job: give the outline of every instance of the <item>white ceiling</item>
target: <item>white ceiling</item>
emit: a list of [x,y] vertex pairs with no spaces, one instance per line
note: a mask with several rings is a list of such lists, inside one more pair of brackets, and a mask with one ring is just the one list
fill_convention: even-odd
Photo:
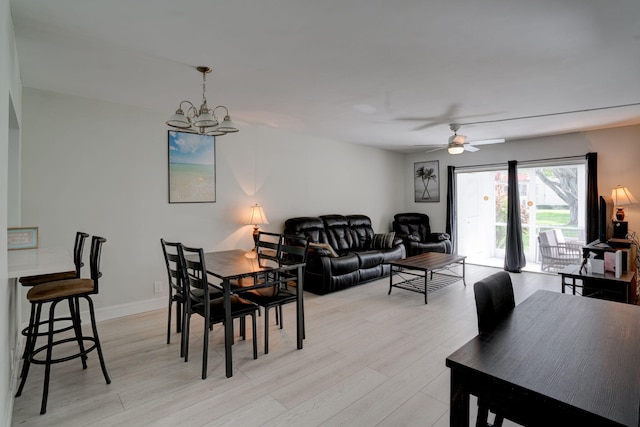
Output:
[[[23,86],[149,108],[171,115],[184,98],[198,104],[203,82],[195,67],[204,64],[215,69],[207,77],[207,96],[210,106],[225,104],[238,124],[259,125],[406,152],[416,151],[415,144],[444,144],[451,134],[448,124],[498,120],[640,103],[640,1],[636,0],[252,0],[216,1],[208,0],[11,0]],[[462,126],[460,132],[472,140],[499,137],[507,140],[640,123],[640,105],[578,113]]]

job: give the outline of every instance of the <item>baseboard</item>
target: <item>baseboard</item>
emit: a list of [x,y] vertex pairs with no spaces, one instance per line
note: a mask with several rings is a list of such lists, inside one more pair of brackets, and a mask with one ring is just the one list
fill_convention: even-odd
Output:
[[168,300],[167,296],[162,298],[158,298],[140,301],[102,308],[98,308],[95,310],[96,320],[99,321],[108,320],[154,310],[168,307]]

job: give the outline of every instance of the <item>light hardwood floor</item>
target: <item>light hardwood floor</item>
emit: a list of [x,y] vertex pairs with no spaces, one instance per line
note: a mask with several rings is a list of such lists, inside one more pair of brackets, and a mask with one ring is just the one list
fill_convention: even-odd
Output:
[[[79,360],[53,365],[47,414],[39,415],[44,367],[32,366],[23,394],[14,402],[13,425],[28,426],[136,426],[145,425],[182,426],[219,425],[256,426],[260,425],[325,426],[447,426],[449,422],[449,371],[445,364],[446,357],[478,333],[472,284],[499,269],[467,265],[467,287],[458,282],[429,295],[429,304],[425,306],[422,295],[398,289],[388,295],[388,277],[323,297],[305,293],[307,332],[303,351],[295,348],[295,306],[285,306],[285,322],[283,331],[273,324],[270,330],[270,354],[263,355],[263,317],[258,318],[259,359],[252,360],[250,325],[248,341],[237,341],[233,348],[234,377],[226,378],[224,374],[223,330],[218,324],[210,334],[208,379],[200,380],[203,324],[197,316],[193,316],[189,362],[185,363],[179,356],[179,335],[173,331],[171,345],[166,344],[166,309],[100,322],[98,327],[112,384],[105,384],[95,351],[90,354],[88,370],[82,370]],[[558,276],[532,273],[512,274],[517,304],[538,289],[561,290]],[[477,405],[472,401],[472,418]]]

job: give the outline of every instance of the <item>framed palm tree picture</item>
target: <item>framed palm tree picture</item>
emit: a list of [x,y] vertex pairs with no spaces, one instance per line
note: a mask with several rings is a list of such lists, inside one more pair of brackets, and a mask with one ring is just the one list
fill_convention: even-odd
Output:
[[414,188],[415,202],[440,202],[439,179],[439,160],[434,161],[418,162],[414,163]]

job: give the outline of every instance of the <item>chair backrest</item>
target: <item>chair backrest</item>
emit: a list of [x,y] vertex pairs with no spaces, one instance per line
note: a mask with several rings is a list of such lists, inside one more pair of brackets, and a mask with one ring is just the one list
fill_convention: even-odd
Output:
[[490,333],[494,327],[511,313],[515,306],[515,302],[512,282],[509,273],[503,271],[491,275],[475,283],[474,288],[478,321],[478,328],[480,334]]
[[204,252],[203,248],[193,248],[178,244],[177,248],[180,259],[179,263],[182,271],[181,280],[185,302],[189,307],[194,304],[204,304],[205,313],[208,317],[209,311],[209,292],[208,279],[205,261]]
[[555,232],[554,230],[548,230],[546,231],[541,231],[539,234],[539,241],[541,246],[557,246],[557,242]]
[[258,234],[258,238],[256,242],[256,251],[259,265],[264,266],[268,266],[268,261],[272,261],[275,265],[279,264],[281,255],[283,236],[280,234],[260,231]]
[[280,264],[306,263],[308,253],[309,243],[308,239],[295,236],[283,235],[283,242],[281,247]]
[[94,293],[98,293],[98,281],[102,274],[100,269],[100,265],[102,246],[107,240],[105,238],[97,236],[93,236],[92,239],[90,253],[90,264],[91,278],[94,283]]
[[77,231],[74,246],[74,262],[76,270],[76,277],[81,277],[81,269],[84,265],[83,261],[82,261],[84,245],[86,239],[90,235],[87,233]]
[[392,224],[393,231],[401,235],[412,235],[419,238],[421,242],[427,241],[431,233],[430,224],[428,215],[420,213],[401,213],[395,214]]
[[171,291],[182,293],[183,290],[181,280],[182,275],[181,262],[178,250],[179,242],[168,242],[161,238],[161,242],[168,276],[168,281]]

